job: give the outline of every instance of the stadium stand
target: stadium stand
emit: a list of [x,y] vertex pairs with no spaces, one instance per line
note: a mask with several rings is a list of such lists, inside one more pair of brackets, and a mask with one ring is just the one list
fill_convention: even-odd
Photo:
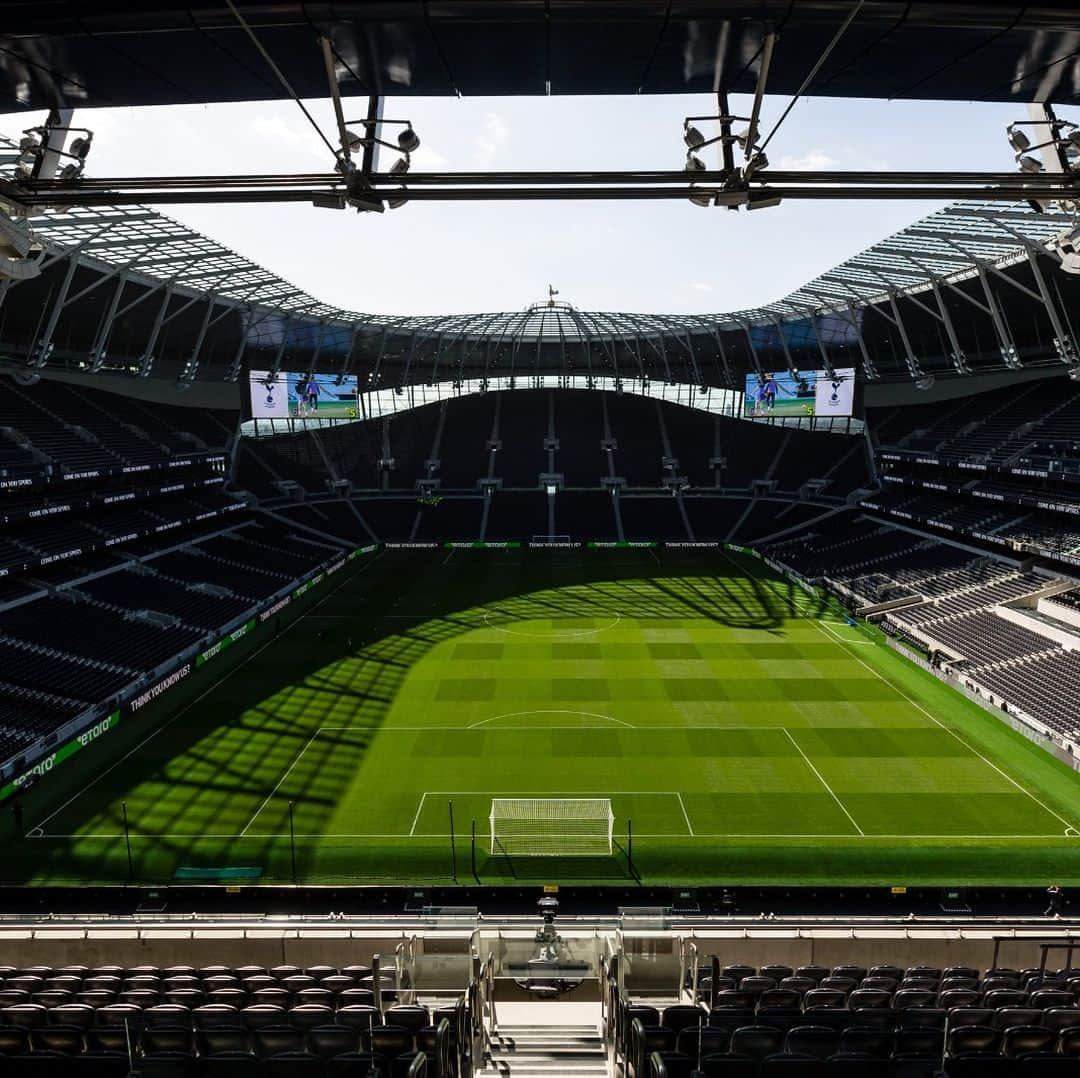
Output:
[[0,995],[0,1066],[6,1075],[146,1075],[368,1075],[461,1078],[471,1071],[468,1010],[464,999],[447,998],[431,1005],[395,1002],[398,993],[384,982],[377,991],[371,967],[357,964],[345,966],[145,966],[4,967]]
[[[4,382],[6,446],[16,437],[34,459],[22,483],[0,488],[0,679],[0,759],[7,761],[54,737],[61,728],[77,728],[137,689],[140,684],[251,615],[256,606],[284,592],[342,554],[352,540],[318,527],[296,528],[266,515],[256,517],[241,499],[224,491],[228,456],[236,427],[236,414],[132,400],[111,393],[44,380],[27,387]],[[311,514],[317,525],[329,515],[322,510]]]
[[935,1076],[1062,1074],[1075,1067],[1080,1041],[1076,968],[979,970],[968,966],[822,965],[793,966],[720,964],[717,978],[709,965],[697,969],[697,1002],[664,1003],[623,993],[616,1000],[612,1037],[625,1074],[646,1076],[703,1074],[707,1076],[809,1074],[831,1075],[882,1074],[928,1078]]

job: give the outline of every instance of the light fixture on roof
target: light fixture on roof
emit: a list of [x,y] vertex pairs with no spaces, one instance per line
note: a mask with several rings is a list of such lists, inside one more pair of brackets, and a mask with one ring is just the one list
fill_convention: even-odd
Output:
[[1061,269],[1065,272],[1074,275],[1080,275],[1080,224],[1077,224],[1059,234],[1050,241],[1049,246],[1059,256]]
[[704,134],[696,127],[687,122],[684,125],[684,142],[689,149],[696,149],[701,147],[706,141]]
[[1007,128],[1007,137],[1010,145],[1014,151],[1018,154],[1025,152],[1031,147],[1031,140],[1025,133],[1013,124],[1010,124]]
[[1021,172],[1029,174],[1036,174],[1043,171],[1044,167],[1041,161],[1034,157],[1029,155],[1018,157],[1017,163]]
[[1068,371],[1068,377],[1074,381],[1080,382],[1080,365],[1074,365]]
[[936,379],[933,374],[926,374],[917,379],[914,384],[917,389],[925,392],[930,390],[935,385]]
[[[52,113],[44,125],[24,130],[19,146],[15,175],[16,180],[37,179],[42,164],[48,154],[53,154],[58,159],[66,159],[68,163],[60,168],[55,178],[65,181],[72,181],[80,176],[92,146],[93,132],[86,128],[62,126],[57,113]],[[73,131],[78,135],[67,148],[63,148],[63,139]]]
[[[701,159],[692,152],[688,152],[684,166],[684,170],[691,175],[707,171],[707,166]],[[689,200],[695,205],[702,207],[710,207],[713,203],[713,194],[700,191],[689,196]]]
[[[405,154],[388,169],[388,175],[399,178],[407,173],[411,165],[410,155],[420,148],[421,141],[409,119],[363,119],[349,122],[363,125],[364,134],[346,129],[345,136],[350,152],[373,151],[377,145]],[[408,197],[388,197],[383,202],[371,185],[369,175],[357,173],[351,163],[343,157],[338,161],[339,169],[345,172],[351,187],[349,203],[359,210],[381,212],[387,207],[394,209],[399,208],[407,203]],[[378,134],[379,125],[401,125],[402,129],[397,136],[395,142],[389,142]]]

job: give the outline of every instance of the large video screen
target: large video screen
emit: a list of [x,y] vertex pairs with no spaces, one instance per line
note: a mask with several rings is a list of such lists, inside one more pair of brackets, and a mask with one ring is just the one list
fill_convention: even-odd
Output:
[[336,419],[356,418],[358,405],[358,381],[355,375],[346,376],[339,382],[338,376],[331,374],[308,375],[294,372],[279,372],[275,375],[269,372],[252,370],[250,376],[251,418]]
[[840,368],[830,374],[823,370],[799,371],[794,374],[788,371],[749,373],[746,377],[744,413],[747,418],[823,416],[821,417],[849,417],[853,414],[855,379],[855,368]]

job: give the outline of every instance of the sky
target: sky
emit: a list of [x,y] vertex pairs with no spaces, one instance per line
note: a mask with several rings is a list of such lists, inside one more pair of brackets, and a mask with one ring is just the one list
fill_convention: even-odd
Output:
[[[794,202],[750,213],[676,202],[583,202],[415,203],[381,214],[321,209],[302,204],[161,207],[162,211],[196,228],[329,303],[364,313],[427,314],[515,310],[546,299],[549,284],[578,309],[637,312],[718,313],[769,303],[940,205],[924,201]],[[423,144],[413,156],[412,170],[479,169],[681,168],[684,162],[683,119],[716,111],[709,95],[622,97],[412,98],[387,100],[385,116],[410,119]],[[768,147],[773,168],[1012,170],[1015,166],[1004,134],[1007,122],[1027,118],[1021,106],[978,103],[892,102],[817,98],[799,101]],[[293,101],[77,111],[74,121],[95,131],[87,175],[111,176],[331,171],[331,155]],[[334,129],[329,100],[305,103],[332,142]],[[0,131],[11,136],[44,117],[25,114],[0,117]],[[769,132],[789,100],[770,96],[763,106],[762,132]],[[362,116],[364,101],[346,102],[346,116]],[[736,97],[732,109],[745,115],[750,101]],[[1080,119],[1080,110],[1058,110],[1062,118]]]

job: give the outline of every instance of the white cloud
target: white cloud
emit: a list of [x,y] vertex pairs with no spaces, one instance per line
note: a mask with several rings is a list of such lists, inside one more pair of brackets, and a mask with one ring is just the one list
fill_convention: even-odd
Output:
[[776,163],[776,167],[786,170],[826,170],[838,167],[839,162],[820,148],[814,148],[799,156],[785,155]]
[[697,292],[706,293],[712,292],[712,287],[710,284],[703,282],[693,282],[690,286],[691,289]]
[[509,135],[509,130],[501,115],[495,112],[488,112],[483,121],[480,133],[476,135],[473,141],[474,151],[474,158],[479,166],[490,166],[496,158],[500,146],[505,143]]
[[417,171],[432,171],[446,168],[449,162],[445,156],[423,142],[418,149],[410,155],[411,167]]
[[322,144],[305,119],[298,115],[296,124],[289,123],[279,116],[256,115],[251,124],[251,131],[262,138],[280,142],[295,146],[317,146]]

